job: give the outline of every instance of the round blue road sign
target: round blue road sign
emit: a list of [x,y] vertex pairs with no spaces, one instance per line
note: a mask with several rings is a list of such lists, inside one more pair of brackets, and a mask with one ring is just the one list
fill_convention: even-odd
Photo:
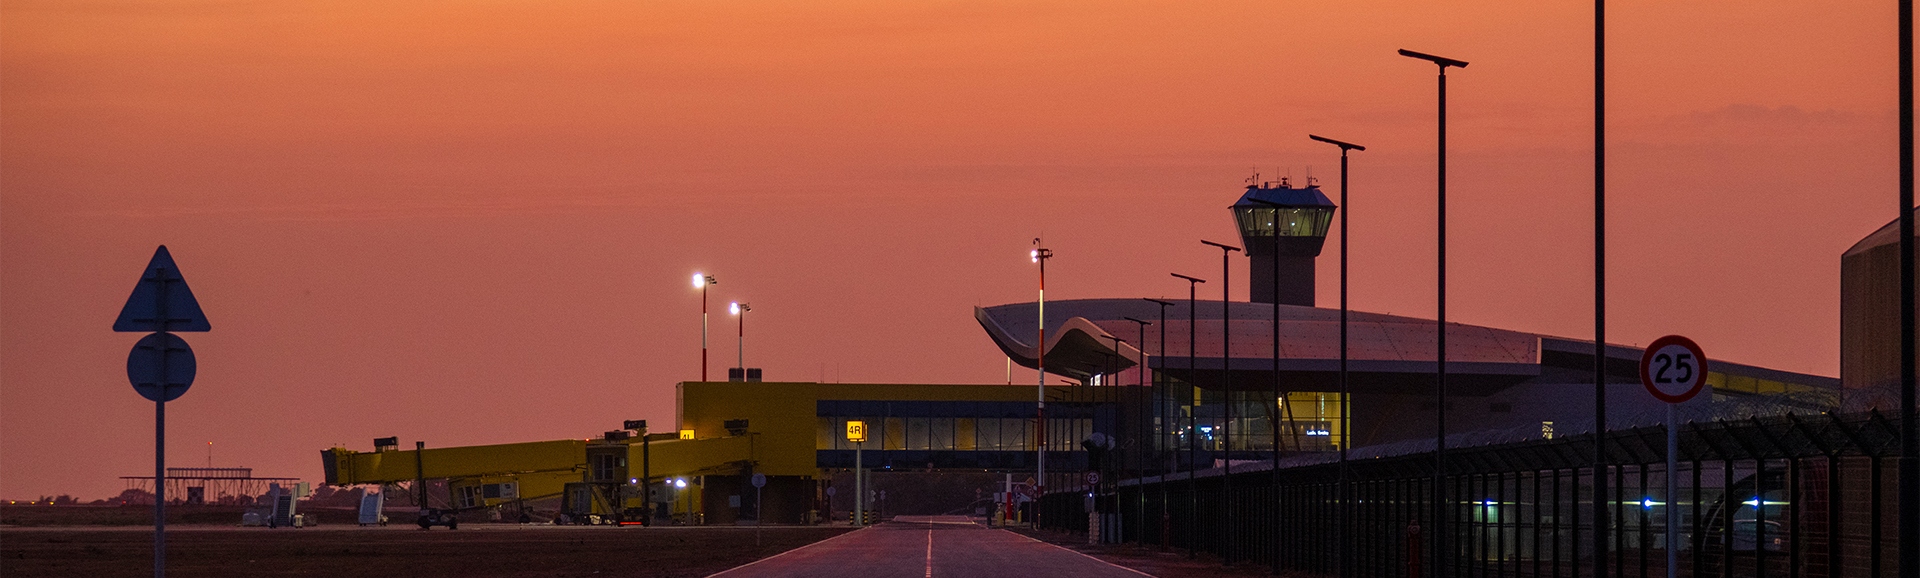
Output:
[[127,360],[127,369],[130,382],[140,395],[152,401],[161,402],[174,400],[186,392],[196,375],[196,363],[194,355],[186,342],[176,335],[155,333],[144,337],[134,346]]

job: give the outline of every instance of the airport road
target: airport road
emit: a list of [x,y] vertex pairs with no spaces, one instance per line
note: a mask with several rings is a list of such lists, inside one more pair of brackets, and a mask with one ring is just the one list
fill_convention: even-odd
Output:
[[1072,578],[1138,578],[1149,575],[1007,531],[986,528],[962,516],[900,516],[889,522],[816,543],[712,575],[712,578],[804,577],[815,578],[915,577],[932,578],[1021,575]]

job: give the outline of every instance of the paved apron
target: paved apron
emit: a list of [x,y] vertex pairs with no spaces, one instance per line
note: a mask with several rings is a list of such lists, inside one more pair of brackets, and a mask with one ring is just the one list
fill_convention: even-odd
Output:
[[1148,575],[1004,530],[986,528],[963,516],[900,516],[889,522],[843,535],[722,572],[709,578],[799,577],[826,578],[905,577],[933,578],[987,576],[1041,576],[1071,578],[1138,578]]

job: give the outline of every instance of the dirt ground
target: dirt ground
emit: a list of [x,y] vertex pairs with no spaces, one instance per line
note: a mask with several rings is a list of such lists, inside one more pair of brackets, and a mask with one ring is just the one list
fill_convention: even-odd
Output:
[[[846,527],[762,527],[758,547],[753,527],[566,527],[470,524],[455,531],[394,526],[363,528],[351,525],[272,529],[201,525],[168,527],[168,573],[179,576],[212,577],[322,577],[403,576],[432,578],[477,576],[546,578],[599,576],[700,577],[849,531]],[[88,578],[152,576],[152,531],[135,527],[13,527],[0,527],[0,573],[10,578],[82,576]]]

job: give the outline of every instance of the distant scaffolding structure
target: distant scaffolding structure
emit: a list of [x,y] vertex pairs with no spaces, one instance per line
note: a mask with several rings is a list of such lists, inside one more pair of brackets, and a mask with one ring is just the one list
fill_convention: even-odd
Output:
[[[299,478],[281,477],[253,477],[251,468],[168,467],[166,473],[164,497],[174,503],[223,503],[250,502],[253,498],[267,493],[269,485],[278,483],[285,487],[296,483]],[[150,476],[123,476],[127,489],[153,493],[154,478]]]

